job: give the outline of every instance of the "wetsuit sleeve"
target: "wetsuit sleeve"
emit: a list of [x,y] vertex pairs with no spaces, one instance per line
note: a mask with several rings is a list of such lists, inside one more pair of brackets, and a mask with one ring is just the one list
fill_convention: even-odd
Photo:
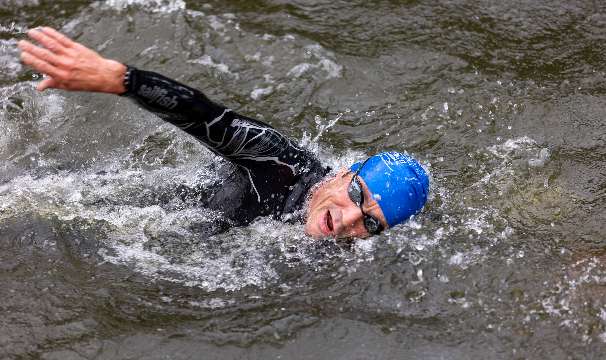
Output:
[[266,183],[269,187],[278,177],[281,186],[294,184],[301,173],[310,162],[310,154],[267,124],[245,116],[240,115],[225,107],[211,101],[200,91],[153,72],[144,71],[129,67],[125,84],[127,91],[124,95],[130,97],[144,107],[193,136],[215,153],[247,170],[252,182],[254,177],[261,179],[252,183]]

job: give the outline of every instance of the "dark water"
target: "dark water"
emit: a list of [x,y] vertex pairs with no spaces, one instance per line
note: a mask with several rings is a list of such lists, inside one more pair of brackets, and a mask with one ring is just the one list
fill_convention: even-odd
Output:
[[[606,353],[606,161],[606,86],[604,70],[606,51],[606,5],[601,1],[276,1],[171,1],[113,0],[105,2],[0,0],[0,359],[513,359],[599,359]],[[432,197],[423,213],[411,222],[346,248],[304,237],[301,225],[289,225],[267,219],[207,239],[198,235],[220,215],[182,202],[176,192],[181,186],[205,186],[220,180],[222,162],[186,136],[123,99],[110,96],[51,91],[40,94],[33,90],[35,74],[19,65],[15,45],[28,27],[53,25],[108,57],[159,72],[202,89],[212,98],[242,112],[263,119],[309,147],[335,168],[383,149],[407,151],[423,161],[432,174]]]

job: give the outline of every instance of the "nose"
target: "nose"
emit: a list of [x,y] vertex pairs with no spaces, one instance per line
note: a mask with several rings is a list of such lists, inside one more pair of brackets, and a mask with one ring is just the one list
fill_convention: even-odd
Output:
[[349,206],[341,209],[342,213],[342,227],[343,225],[342,234],[354,235],[358,232],[363,216],[361,211],[359,207],[355,206]]

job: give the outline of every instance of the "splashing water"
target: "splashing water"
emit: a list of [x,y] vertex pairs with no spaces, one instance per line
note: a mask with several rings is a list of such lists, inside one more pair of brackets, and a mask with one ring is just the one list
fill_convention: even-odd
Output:
[[129,7],[134,6],[140,6],[153,12],[168,13],[184,10],[186,7],[186,3],[182,0],[108,0],[105,2],[106,6],[113,8],[117,10],[122,11]]
[[[100,3],[19,1],[2,2],[0,77],[0,275],[3,303],[1,358],[124,358],[169,357],[198,358],[201,352],[224,358],[391,358],[535,358],[544,352],[555,358],[582,358],[604,353],[605,345],[603,160],[604,74],[595,66],[604,22],[599,4],[556,2],[547,8],[531,2],[459,7],[447,0],[429,3],[375,2],[346,5],[336,2],[247,3],[239,1],[209,2],[114,0]],[[431,198],[422,214],[377,236],[353,242],[316,241],[305,236],[301,225],[260,218],[248,226],[224,230],[221,214],[200,207],[182,196],[182,192],[219,186],[230,166],[175,129],[120,98],[52,91],[36,94],[31,73],[19,64],[15,45],[23,31],[52,16],[49,22],[106,56],[179,79],[241,113],[266,121],[310,150],[335,171],[382,149],[408,152],[420,160],[431,175]],[[532,39],[533,47],[519,47]]]

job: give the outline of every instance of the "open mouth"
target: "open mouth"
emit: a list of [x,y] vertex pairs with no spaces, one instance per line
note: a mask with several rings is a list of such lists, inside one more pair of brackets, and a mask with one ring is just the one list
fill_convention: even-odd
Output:
[[333,225],[332,217],[330,211],[327,211],[326,220],[326,225],[330,233],[333,233],[334,228]]

